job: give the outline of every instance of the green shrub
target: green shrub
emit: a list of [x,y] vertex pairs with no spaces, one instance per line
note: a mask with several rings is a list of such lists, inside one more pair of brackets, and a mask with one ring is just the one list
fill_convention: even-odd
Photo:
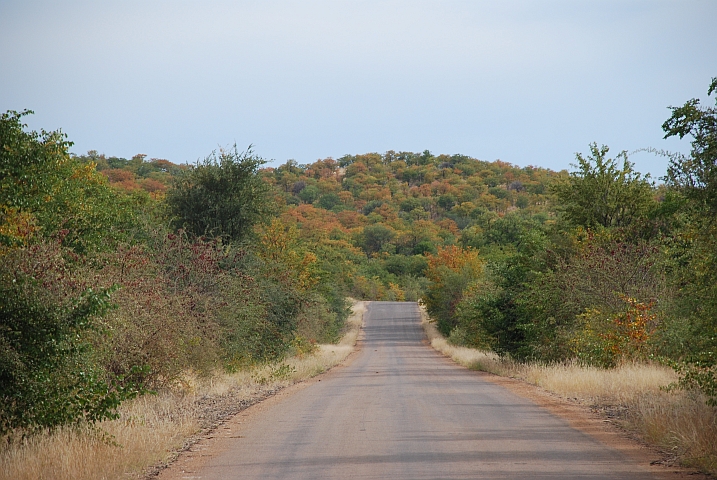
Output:
[[98,319],[110,309],[110,289],[93,289],[75,276],[71,265],[62,257],[68,253],[55,245],[41,244],[27,249],[17,249],[0,258],[0,434],[18,428],[29,430],[55,426],[84,420],[92,422],[113,417],[120,402],[143,391],[143,386],[131,377],[136,369],[123,376],[109,375],[92,361],[91,347],[87,340],[87,333],[101,328]]

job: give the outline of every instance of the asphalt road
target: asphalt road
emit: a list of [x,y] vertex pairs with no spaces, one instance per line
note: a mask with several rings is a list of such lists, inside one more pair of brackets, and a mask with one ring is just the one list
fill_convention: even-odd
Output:
[[221,479],[536,479],[624,479],[637,480],[653,478],[647,470],[633,464],[625,456],[577,430],[531,401],[515,395],[501,386],[482,380],[476,373],[455,365],[424,344],[417,305],[413,303],[372,302],[365,316],[365,336],[360,353],[348,366],[270,406],[241,424],[229,447],[206,462],[203,469],[183,478]]

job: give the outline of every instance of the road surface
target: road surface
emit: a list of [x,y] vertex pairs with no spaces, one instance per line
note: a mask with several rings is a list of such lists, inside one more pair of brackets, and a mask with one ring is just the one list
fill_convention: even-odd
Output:
[[365,315],[365,335],[361,351],[350,364],[295,392],[234,423],[232,434],[219,453],[208,455],[201,469],[184,473],[176,478],[227,479],[515,479],[623,479],[638,480],[654,478],[648,469],[637,465],[618,451],[606,446],[530,401],[514,394],[503,387],[481,379],[480,375],[452,363],[425,344],[416,303],[371,302]]

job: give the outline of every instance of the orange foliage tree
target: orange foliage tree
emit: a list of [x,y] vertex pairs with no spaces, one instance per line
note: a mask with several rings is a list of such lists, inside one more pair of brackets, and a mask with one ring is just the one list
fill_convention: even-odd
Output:
[[457,246],[446,246],[438,249],[435,255],[428,254],[428,267],[426,271],[426,277],[432,282],[422,300],[432,318],[436,320],[438,328],[444,335],[448,335],[457,322],[455,315],[457,306],[461,301],[466,290],[481,277],[483,270],[483,262],[480,258],[477,250],[470,248],[464,249]]

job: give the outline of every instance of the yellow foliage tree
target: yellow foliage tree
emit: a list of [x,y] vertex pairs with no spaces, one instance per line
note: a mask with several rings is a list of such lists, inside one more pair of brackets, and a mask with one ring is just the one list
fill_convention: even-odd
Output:
[[303,250],[298,243],[299,233],[297,228],[293,225],[286,225],[279,219],[275,219],[268,225],[258,227],[259,239],[257,251],[260,258],[265,260],[272,276],[284,282],[289,282],[298,290],[304,292],[315,286],[320,280],[316,266],[317,258],[313,253]]

